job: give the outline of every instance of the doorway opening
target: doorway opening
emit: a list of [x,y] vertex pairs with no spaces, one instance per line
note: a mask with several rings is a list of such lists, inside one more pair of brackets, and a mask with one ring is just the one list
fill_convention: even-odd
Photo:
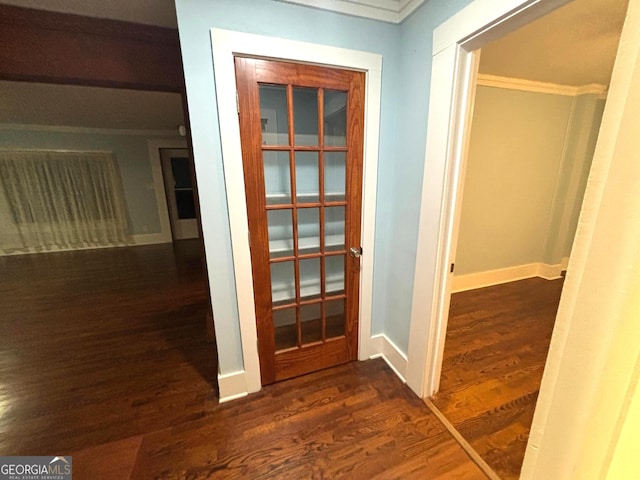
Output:
[[[446,241],[452,274],[445,282],[440,314],[438,348],[445,354],[441,373],[437,367],[430,372],[426,395],[436,394],[433,401],[502,478],[517,478],[521,467],[562,286],[561,272],[566,269],[604,105],[602,94],[607,89],[627,4],[602,5],[602,12],[591,2],[577,0],[492,43],[482,43],[477,90],[469,95],[467,117],[457,119],[459,129],[470,124],[473,109],[473,125],[454,155],[467,160],[453,166],[457,192],[452,194],[454,216]],[[556,53],[577,48],[590,50],[587,42],[610,47],[604,73],[570,68],[571,62],[536,64],[536,49],[520,42],[539,28],[535,41],[546,36],[556,47]],[[599,22],[606,14],[615,17],[604,23],[613,27],[605,32],[605,42],[594,33],[576,27],[573,31],[565,26]],[[465,75],[474,76],[478,68],[478,54],[468,53]],[[524,78],[525,67],[539,70],[538,75]],[[553,24],[560,26],[561,42],[553,37]],[[581,44],[571,45],[565,37],[573,33]],[[602,57],[597,57],[594,63],[602,65]],[[526,56],[526,66],[517,62]],[[444,330],[449,327],[445,343]]]
[[[122,194],[118,204],[123,206],[127,236],[120,244],[101,242],[69,242],[67,237],[45,245],[18,245],[21,255],[5,255],[4,244],[0,244],[0,258],[9,281],[0,290],[0,303],[5,313],[1,327],[5,350],[21,360],[4,365],[0,376],[8,382],[32,378],[28,390],[7,384],[16,394],[9,399],[24,410],[45,412],[33,420],[34,432],[46,425],[68,422],[79,430],[43,436],[33,434],[24,442],[24,417],[12,416],[3,424],[2,437],[11,445],[35,452],[62,445],[69,453],[110,439],[108,435],[127,437],[163,427],[187,413],[196,384],[204,403],[217,405],[217,349],[204,325],[213,322],[201,240],[172,241],[160,169],[150,145],[158,141],[187,148],[186,140],[178,136],[177,125],[187,123],[180,85],[170,73],[160,80],[175,83],[165,86],[145,82],[154,63],[150,57],[137,72],[132,68],[112,69],[113,63],[135,58],[141,47],[147,53],[161,51],[167,73],[181,63],[176,30],[2,5],[4,25],[30,31],[3,52],[22,52],[20,65],[0,61],[0,84],[3,108],[0,117],[0,147],[4,151],[35,151],[53,162],[71,152],[102,153],[99,159],[108,158],[110,183],[119,185],[100,198],[101,190],[81,187],[95,196],[71,197],[76,191],[73,175],[66,177],[72,188],[57,179],[44,185],[62,194],[61,211],[74,202],[95,207],[89,216],[75,213],[62,227],[82,230],[87,223],[99,233],[113,215],[109,208],[114,191]],[[10,229],[6,226],[47,228],[47,221],[37,226],[4,209],[7,202],[0,202],[1,238]],[[174,404],[173,413],[145,415],[149,400]],[[69,59],[68,44],[76,47],[70,61],[87,76],[71,77],[67,68],[60,68],[60,58]],[[105,419],[94,413],[104,407],[110,410],[125,397],[130,399],[116,408],[110,425],[97,425]],[[88,185],[102,182],[105,169],[94,169],[81,179]],[[38,190],[35,175],[23,177],[19,185],[23,190]],[[45,55],[35,47],[44,36],[47,51],[64,51],[64,56]],[[51,63],[35,61],[35,52],[55,59]],[[26,65],[34,75],[19,75],[12,71]],[[52,390],[56,392],[59,409],[51,407]],[[7,184],[0,181],[0,196],[4,201]],[[172,388],[156,390],[171,381]],[[51,165],[40,161],[43,172]],[[78,392],[85,399],[77,406]],[[99,46],[112,41],[112,49]],[[106,59],[94,54],[103,51]],[[152,43],[161,37],[160,46]]]
[[199,238],[199,231],[196,204],[196,194],[193,183],[193,161],[187,148],[159,148],[164,184],[164,189],[171,230],[174,241]]

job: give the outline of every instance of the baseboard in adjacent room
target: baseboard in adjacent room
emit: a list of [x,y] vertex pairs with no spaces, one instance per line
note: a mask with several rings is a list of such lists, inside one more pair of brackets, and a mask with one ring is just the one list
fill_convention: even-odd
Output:
[[562,263],[554,265],[543,263],[534,263],[463,275],[453,276],[452,293],[460,292],[524,279],[535,277],[540,277],[549,280],[557,279],[561,277],[561,272],[566,269],[564,258]]
[[13,251],[8,253],[0,251],[0,256],[26,255],[33,254],[52,253],[85,250],[91,250],[111,248],[116,248],[136,246],[151,245],[155,244],[168,243],[172,243],[172,238],[161,233],[154,234],[148,234],[132,235],[132,244],[120,245],[101,245],[85,246],[73,248],[67,247],[49,246],[45,249],[31,248]]
[[151,234],[137,234],[133,236],[133,238],[135,245],[148,245],[166,243],[172,243],[172,238],[170,234],[160,233],[153,233]]

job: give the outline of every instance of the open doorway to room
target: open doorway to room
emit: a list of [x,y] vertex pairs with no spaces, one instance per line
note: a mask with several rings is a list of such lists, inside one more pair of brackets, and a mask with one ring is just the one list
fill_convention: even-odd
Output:
[[[195,417],[217,403],[217,359],[212,330],[211,307],[201,238],[178,240],[171,233],[160,159],[160,148],[179,148],[188,153],[188,137],[177,128],[188,124],[183,104],[181,71],[177,33],[173,29],[0,5],[3,28],[28,31],[17,43],[5,46],[0,72],[0,105],[0,262],[3,280],[0,286],[0,350],[7,361],[0,364],[3,387],[0,449],[20,455],[61,450],[70,454],[164,428]],[[36,59],[39,46],[44,52],[75,52],[50,63]],[[187,165],[179,172],[194,181],[192,160]],[[190,183],[193,210],[198,213],[195,183]],[[165,76],[154,75],[154,68],[167,71]],[[138,62],[141,50],[148,55]]]
[[466,164],[462,169],[462,201],[453,245],[455,265],[439,392],[433,397],[433,402],[490,467],[504,480],[519,477],[566,270],[581,207],[627,2],[618,0],[607,1],[577,0],[482,48]]
[[[77,394],[84,398],[82,407],[74,411],[70,435],[65,435],[69,450],[79,448],[79,429],[91,429],[91,441],[101,442],[114,436],[138,434],[140,428],[161,428],[188,412],[196,389],[202,397],[197,410],[208,401],[216,403],[216,346],[207,342],[205,324],[210,306],[200,239],[172,239],[162,179],[154,172],[162,167],[153,154],[155,145],[185,145],[186,141],[178,135],[176,126],[183,123],[181,94],[20,82],[0,82],[0,97],[4,108],[0,116],[0,214],[2,218],[0,245],[3,280],[0,297],[3,319],[0,325],[0,348],[21,361],[0,367],[3,381],[15,386],[15,402],[43,411],[34,425],[55,423],[68,402],[77,402]],[[7,451],[47,451],[63,441],[55,435],[26,434],[21,409],[15,409],[16,415],[6,417],[1,443]],[[104,430],[92,422],[105,422],[96,412],[118,398],[131,400],[116,407],[119,413]],[[102,234],[100,225],[112,225],[112,217],[101,210],[118,204],[122,228],[117,237]],[[91,222],[77,235],[59,222],[65,213],[57,207],[70,211],[75,227]],[[143,412],[146,399],[182,407]],[[51,395],[38,394],[36,384],[59,394],[55,409],[50,403]],[[11,379],[29,378],[31,387],[18,388]],[[114,172],[107,191],[100,177]],[[96,168],[88,172],[83,171],[84,162]],[[73,180],[93,178],[91,185]],[[104,162],[113,172],[98,168]],[[67,173],[73,184],[66,189]],[[21,220],[29,212],[28,226]],[[78,393],[67,397],[68,388]],[[39,397],[38,407],[29,402]],[[96,211],[82,212],[91,205]]]

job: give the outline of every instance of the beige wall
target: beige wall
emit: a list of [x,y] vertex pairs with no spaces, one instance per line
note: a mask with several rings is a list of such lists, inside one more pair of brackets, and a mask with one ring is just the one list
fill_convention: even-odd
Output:
[[597,133],[603,103],[590,94],[576,97],[479,86],[476,97],[467,164],[456,263],[456,276],[540,262],[556,264],[569,254]]

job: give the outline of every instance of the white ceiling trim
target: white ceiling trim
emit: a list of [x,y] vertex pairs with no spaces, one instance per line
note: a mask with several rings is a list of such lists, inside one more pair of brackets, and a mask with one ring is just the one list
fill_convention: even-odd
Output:
[[400,23],[427,0],[277,0],[284,2],[297,4],[319,9],[332,11],[345,14],[368,18],[396,24]]
[[477,78],[477,84],[481,86],[495,87],[499,88],[560,95],[569,96],[575,96],[587,94],[592,94],[602,96],[607,94],[607,86],[595,83],[586,85],[576,86],[558,84],[515,78],[498,76],[486,74],[479,74]]

